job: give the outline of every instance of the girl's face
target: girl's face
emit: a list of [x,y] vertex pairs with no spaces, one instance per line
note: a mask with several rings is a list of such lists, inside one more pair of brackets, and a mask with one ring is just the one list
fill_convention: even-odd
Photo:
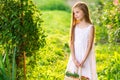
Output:
[[73,15],[76,20],[79,21],[83,20],[84,18],[84,14],[82,10],[76,7],[76,8],[73,9],[73,11],[74,15]]

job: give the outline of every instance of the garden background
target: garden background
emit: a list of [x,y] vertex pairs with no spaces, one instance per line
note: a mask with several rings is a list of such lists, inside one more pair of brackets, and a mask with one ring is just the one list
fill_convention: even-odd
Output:
[[[0,1],[0,55],[0,80],[62,80],[64,79],[65,71],[70,53],[69,44],[69,37],[71,14],[71,6],[76,2],[80,0],[1,0]],[[90,12],[91,19],[95,27],[95,50],[97,66],[98,80],[120,80],[120,4],[118,0],[81,0],[87,3],[89,8]]]

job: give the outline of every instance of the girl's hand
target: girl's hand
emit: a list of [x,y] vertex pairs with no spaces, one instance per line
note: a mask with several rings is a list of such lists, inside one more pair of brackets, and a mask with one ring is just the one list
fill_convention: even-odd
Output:
[[80,64],[75,58],[74,62],[77,67],[79,67]]
[[79,67],[83,67],[84,61],[82,61],[79,66]]

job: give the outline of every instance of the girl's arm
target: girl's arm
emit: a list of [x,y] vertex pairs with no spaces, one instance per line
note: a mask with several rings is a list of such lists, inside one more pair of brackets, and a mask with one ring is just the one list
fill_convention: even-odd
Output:
[[70,46],[71,51],[72,55],[72,59],[76,66],[79,67],[79,64],[75,56],[75,55],[74,51],[75,53],[74,49],[74,45],[73,42]]
[[71,43],[70,47],[72,55],[73,62],[75,60],[75,56],[74,49],[74,45],[75,44]]
[[90,30],[90,32],[88,40],[88,44],[87,48],[86,53],[80,65],[82,66],[86,60],[91,50],[94,39],[94,26],[92,26]]

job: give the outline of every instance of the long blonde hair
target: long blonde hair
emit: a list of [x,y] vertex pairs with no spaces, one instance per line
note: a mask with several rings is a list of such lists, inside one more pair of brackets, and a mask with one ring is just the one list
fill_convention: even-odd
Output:
[[77,7],[78,8],[83,11],[84,15],[85,21],[91,24],[92,24],[92,23],[89,16],[89,11],[87,5],[83,2],[77,2],[72,8],[72,14],[71,19],[71,23],[70,36],[70,45],[73,44],[74,40],[74,30],[75,26],[77,23],[75,17],[74,19],[74,14],[73,9]]

